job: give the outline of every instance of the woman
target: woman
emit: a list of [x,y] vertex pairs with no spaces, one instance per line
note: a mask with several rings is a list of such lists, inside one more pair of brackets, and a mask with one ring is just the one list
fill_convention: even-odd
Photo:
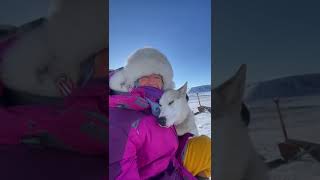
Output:
[[[23,105],[17,105],[15,101],[0,107],[0,117],[1,122],[0,133],[0,179],[43,179],[106,179],[106,159],[108,154],[107,129],[107,108],[106,101],[107,97],[106,84],[106,60],[107,48],[92,59],[91,65],[87,67],[89,74],[85,73],[87,81],[80,86],[74,86],[71,91],[63,91],[70,82],[69,78],[60,79],[58,84],[61,84],[61,92],[65,97],[53,103],[44,103],[40,104],[24,102]],[[0,94],[4,96],[8,94]]]
[[157,122],[155,108],[151,107],[158,102],[164,90],[170,89],[174,88],[173,75],[173,70],[168,60],[162,53],[155,49],[151,48],[144,48],[138,50],[130,56],[125,67],[109,72],[109,87],[110,85],[109,107],[109,179],[184,179],[195,179],[194,176],[207,177],[211,176],[211,146],[210,139],[205,136],[195,137],[188,140],[188,135],[178,138],[174,127],[164,128],[159,126]]

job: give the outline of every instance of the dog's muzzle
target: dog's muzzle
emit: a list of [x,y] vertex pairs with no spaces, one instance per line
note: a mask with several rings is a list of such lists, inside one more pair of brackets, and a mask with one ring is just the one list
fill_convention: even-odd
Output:
[[157,120],[160,126],[163,127],[167,127],[166,124],[166,117],[159,117]]

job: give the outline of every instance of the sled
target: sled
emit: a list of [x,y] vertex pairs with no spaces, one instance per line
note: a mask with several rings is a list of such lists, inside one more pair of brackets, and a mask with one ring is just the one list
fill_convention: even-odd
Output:
[[310,142],[299,140],[289,139],[285,142],[279,143],[278,146],[282,158],[277,159],[270,161],[266,163],[267,165],[270,169],[274,169],[284,164],[287,164],[294,161],[299,159],[303,156],[307,154],[310,154],[313,158],[319,162],[320,162],[320,144],[318,144]]
[[304,151],[311,155],[313,158],[319,162],[320,162],[320,144],[315,143],[301,140],[289,139],[288,139],[287,143],[293,145],[294,145],[300,148]]
[[267,164],[269,168],[273,169],[278,167],[282,165],[299,159],[306,154],[310,154],[312,158],[320,162],[320,144],[312,142],[301,140],[292,139],[288,138],[288,137],[284,121],[283,120],[279,104],[279,99],[274,99],[274,101],[277,106],[277,107],[279,118],[281,125],[282,131],[284,135],[285,141],[278,144],[278,148],[280,152],[282,158],[273,160],[266,163]]
[[198,110],[200,113],[203,112],[207,111],[211,113],[211,107],[204,106],[200,106],[199,105]]
[[[196,93],[199,105],[197,108],[198,110],[199,111],[193,114],[196,115],[207,111],[207,112],[211,113],[211,107],[201,105],[200,98],[199,97],[199,93]],[[188,94],[187,96],[187,102],[189,99]]]

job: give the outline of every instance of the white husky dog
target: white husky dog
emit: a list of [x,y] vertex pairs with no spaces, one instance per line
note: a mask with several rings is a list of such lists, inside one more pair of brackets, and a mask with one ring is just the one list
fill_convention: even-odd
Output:
[[78,82],[80,74],[80,63],[93,54],[101,50],[107,46],[108,21],[107,16],[108,8],[108,4],[106,0],[51,0],[51,4],[46,22],[42,25],[29,32],[27,32],[16,41],[13,47],[8,50],[3,58],[0,71],[3,82],[8,88],[18,91],[30,93],[36,95],[56,97],[61,95],[55,85],[55,80],[63,74],[67,76],[74,82]]
[[187,95],[187,83],[184,84],[184,85],[177,90],[169,90],[165,91],[159,101],[160,107],[159,123],[161,126],[168,127],[174,125],[176,126],[177,134],[180,136],[188,132],[193,134],[197,136],[199,134],[198,131],[195,121],[194,115],[188,104],[186,97]]
[[268,178],[266,167],[254,149],[253,145],[248,134],[248,130],[240,116],[242,99],[245,89],[246,69],[246,65],[242,65],[237,73],[231,78],[218,87],[213,90],[214,103],[213,130],[213,177],[217,180],[267,180]]

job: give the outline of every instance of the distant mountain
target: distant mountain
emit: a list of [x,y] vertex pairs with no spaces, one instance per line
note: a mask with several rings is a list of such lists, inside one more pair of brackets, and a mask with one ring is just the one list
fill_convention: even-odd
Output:
[[320,74],[306,74],[302,75],[299,75],[280,78],[267,81],[264,81],[248,85],[247,88],[245,98],[246,101],[252,101],[261,99],[281,97],[307,96],[312,95],[320,95]]
[[210,92],[211,90],[211,85],[203,85],[199,86],[193,87],[187,92],[190,93],[195,93]]

